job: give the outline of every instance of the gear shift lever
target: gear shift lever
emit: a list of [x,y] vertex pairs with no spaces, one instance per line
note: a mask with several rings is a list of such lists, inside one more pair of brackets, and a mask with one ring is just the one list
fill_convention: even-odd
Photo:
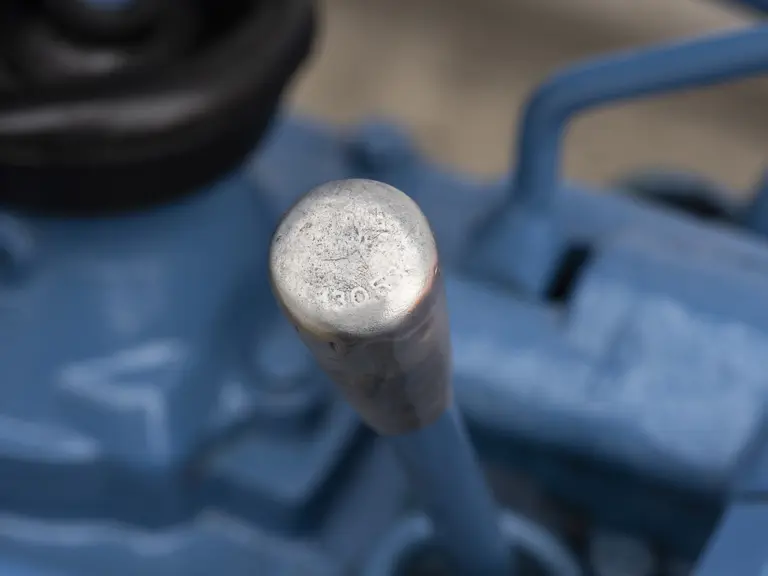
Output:
[[388,185],[368,180],[348,180],[328,183],[307,194],[284,216],[273,237],[270,254],[270,274],[274,295],[317,361],[368,425],[391,443],[434,525],[437,540],[454,559],[461,574],[492,576],[508,574],[509,550],[500,533],[497,512],[452,399],[450,334],[445,296],[435,241],[425,216],[408,196]]

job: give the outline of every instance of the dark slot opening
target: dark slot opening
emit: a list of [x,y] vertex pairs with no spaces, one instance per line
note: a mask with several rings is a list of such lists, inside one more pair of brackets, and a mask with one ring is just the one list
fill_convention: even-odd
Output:
[[592,251],[591,247],[584,245],[576,245],[569,248],[561,259],[556,272],[546,291],[545,296],[547,301],[555,303],[566,303],[568,302],[585,266],[589,261]]

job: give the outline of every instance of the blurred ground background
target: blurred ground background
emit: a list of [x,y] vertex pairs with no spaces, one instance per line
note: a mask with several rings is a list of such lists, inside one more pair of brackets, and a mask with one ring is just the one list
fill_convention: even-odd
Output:
[[[407,126],[425,151],[438,160],[482,176],[503,172],[514,149],[513,133],[523,99],[538,82],[557,69],[579,59],[618,49],[644,46],[667,40],[737,27],[749,22],[748,14],[726,4],[691,0],[321,0],[321,31],[315,54],[293,89],[292,104],[299,110],[343,125],[369,115],[388,116]],[[580,117],[572,126],[567,139],[566,170],[568,176],[594,182],[604,181],[639,165],[674,166],[698,171],[738,188],[752,187],[761,167],[768,166],[768,78],[700,91],[628,104]]]

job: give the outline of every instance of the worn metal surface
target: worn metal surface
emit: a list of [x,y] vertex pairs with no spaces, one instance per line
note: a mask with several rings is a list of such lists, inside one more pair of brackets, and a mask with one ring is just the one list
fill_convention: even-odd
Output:
[[271,243],[269,269],[274,293],[284,311],[325,372],[341,387],[342,393],[374,431],[386,435],[396,435],[421,429],[436,421],[452,401],[450,345],[445,295],[434,238],[428,223],[416,204],[405,194],[380,182],[359,179],[332,182],[313,190],[292,207],[279,224]]

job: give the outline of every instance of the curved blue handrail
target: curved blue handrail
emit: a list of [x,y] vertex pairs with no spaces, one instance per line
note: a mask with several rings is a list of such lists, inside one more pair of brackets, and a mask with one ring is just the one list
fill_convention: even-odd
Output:
[[548,212],[558,184],[564,129],[569,120],[579,112],[601,105],[646,96],[712,85],[768,71],[768,26],[760,25],[748,29],[609,56],[570,68],[556,75],[539,87],[527,103],[519,133],[518,164],[514,182],[515,200],[518,206],[539,212]]

